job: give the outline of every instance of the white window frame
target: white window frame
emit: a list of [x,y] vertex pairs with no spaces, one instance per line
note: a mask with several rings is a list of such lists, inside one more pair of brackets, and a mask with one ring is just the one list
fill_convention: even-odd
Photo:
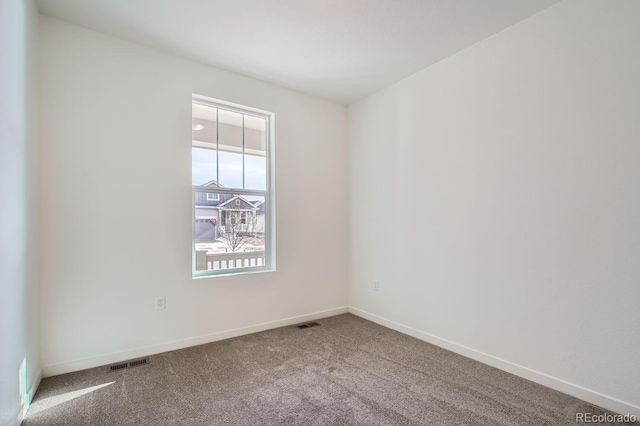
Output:
[[219,201],[220,199],[220,194],[218,193],[207,193],[206,196],[206,200],[209,201]]
[[[276,271],[276,229],[275,204],[276,200],[275,193],[275,114],[271,112],[192,93],[192,103],[239,113],[265,119],[266,123],[265,135],[266,153],[266,190],[255,190],[240,188],[201,186],[192,185],[192,278],[203,278]],[[264,197],[265,210],[265,260],[264,265],[258,266],[216,270],[206,270],[196,271],[195,228],[196,219],[195,214],[195,201],[197,192],[207,192],[207,200],[212,201],[208,198],[210,193],[216,194],[219,200],[220,194],[239,195],[252,195]],[[219,176],[216,176],[215,182],[219,182]],[[219,166],[215,172],[219,174]]]

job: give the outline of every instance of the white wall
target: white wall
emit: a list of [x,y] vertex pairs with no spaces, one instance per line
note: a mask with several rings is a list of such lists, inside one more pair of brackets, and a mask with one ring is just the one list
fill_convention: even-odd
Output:
[[[261,328],[252,326],[320,312],[319,316],[347,311],[347,212],[346,107],[180,58],[43,16],[41,22],[42,235],[42,343],[42,360],[46,376],[126,358],[186,346]],[[195,93],[276,112],[277,246],[277,272],[191,280],[191,97]],[[155,295],[167,295],[167,310],[153,310]],[[335,211],[328,217],[319,210],[317,201],[330,202]],[[158,212],[150,219],[149,211]]]
[[38,323],[37,190],[37,78],[36,74],[38,13],[32,0],[0,0],[0,249],[0,425],[14,424],[20,417],[22,409],[18,378],[20,365],[26,357],[27,375],[27,386],[32,388],[40,373],[38,341],[39,337]]
[[[384,90],[349,107],[350,255],[350,303],[354,312],[613,409],[640,414],[640,196],[640,2],[631,0],[605,1],[574,0],[558,4]],[[423,219],[416,228],[411,220],[418,213]],[[380,280],[380,292],[373,291],[373,280]]]

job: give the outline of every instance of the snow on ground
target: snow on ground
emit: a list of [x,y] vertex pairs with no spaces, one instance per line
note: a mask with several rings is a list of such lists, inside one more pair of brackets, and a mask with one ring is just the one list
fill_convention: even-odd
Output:
[[[207,250],[207,254],[208,253],[214,254],[219,253],[231,252],[231,250],[224,240],[219,239],[214,242],[202,243],[196,243],[196,250]],[[237,251],[251,251],[264,250],[264,240],[255,238],[249,241],[244,245]]]

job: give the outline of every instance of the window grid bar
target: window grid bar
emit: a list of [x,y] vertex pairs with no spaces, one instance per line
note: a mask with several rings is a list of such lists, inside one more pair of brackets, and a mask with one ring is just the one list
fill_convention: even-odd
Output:
[[216,193],[225,194],[244,195],[268,196],[269,191],[261,190],[244,189],[232,188],[222,188],[214,187],[192,186],[193,193],[199,192],[206,193]]
[[245,114],[242,114],[242,188],[244,189],[246,188],[245,179]]
[[216,185],[220,186],[219,175],[219,108],[216,108]]

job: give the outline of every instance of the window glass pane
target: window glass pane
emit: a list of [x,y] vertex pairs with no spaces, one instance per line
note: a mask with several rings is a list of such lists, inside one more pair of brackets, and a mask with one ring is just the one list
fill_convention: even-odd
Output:
[[218,144],[219,166],[219,181],[220,185],[230,188],[243,188],[243,160],[242,156],[243,140],[243,115],[238,113],[218,109]]
[[242,154],[226,152],[227,151],[219,151],[219,177],[221,186],[229,188],[243,188],[242,173],[243,165]]
[[196,192],[194,202],[195,221],[194,232],[194,239],[196,258],[196,271],[219,270],[229,270],[241,268],[261,267],[265,265],[265,241],[266,221],[265,197],[236,194],[231,194]]
[[217,108],[209,107],[197,104],[192,104],[192,136],[193,146],[211,149],[216,149],[217,135],[216,120]]
[[266,190],[266,185],[267,181],[266,174],[266,119],[245,115],[245,121],[244,125],[245,131],[244,169],[245,185],[246,189]]
[[196,147],[192,147],[192,185],[205,186],[217,186],[216,182],[217,176],[216,169],[217,171],[217,151],[209,149],[205,149]]

